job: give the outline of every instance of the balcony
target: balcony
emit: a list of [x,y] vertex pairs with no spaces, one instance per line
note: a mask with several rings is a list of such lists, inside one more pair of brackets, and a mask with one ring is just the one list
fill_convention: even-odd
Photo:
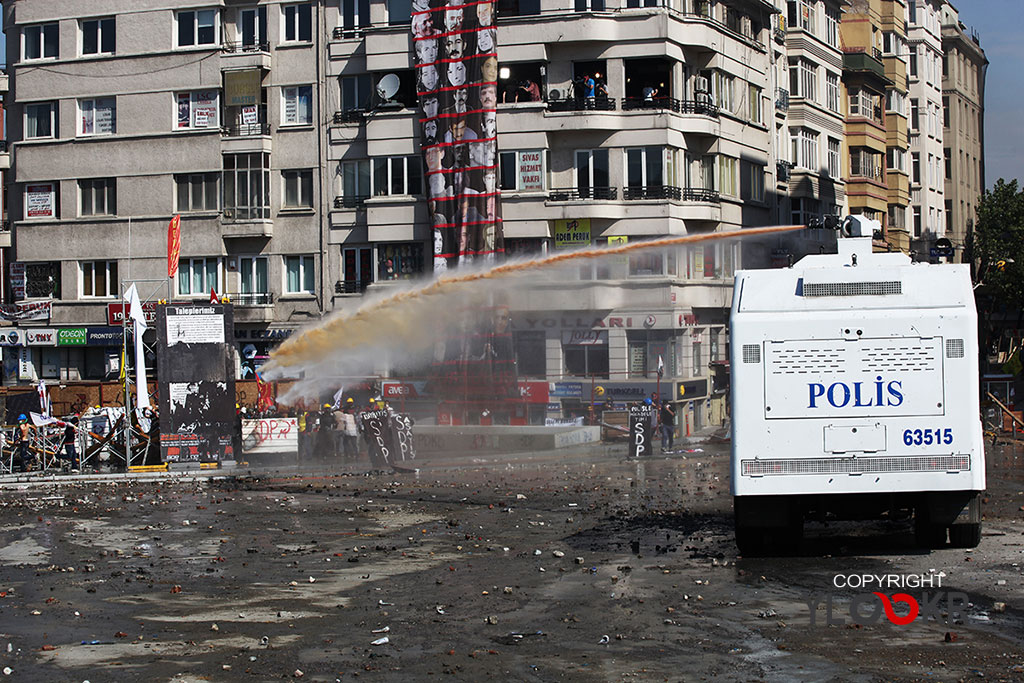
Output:
[[348,40],[361,39],[364,33],[365,27],[351,28],[335,27],[332,32],[332,38],[335,40]]
[[885,73],[885,68],[879,57],[869,54],[862,48],[845,48],[843,58],[843,70],[851,72],[857,72],[873,74],[883,81],[887,83],[890,82]]
[[260,219],[232,218],[236,210],[225,208],[221,224],[221,234],[224,239],[265,238],[273,238],[273,221],[266,219]]
[[367,115],[366,111],[359,109],[351,109],[353,110],[339,111],[335,112],[333,116],[333,124],[356,123],[360,123],[365,119]]
[[8,149],[6,140],[0,140],[0,170],[5,170],[10,169],[11,165],[10,153]]
[[364,208],[365,202],[371,197],[368,195],[356,195],[352,196],[336,196],[334,199],[333,205],[335,209],[349,209]]
[[0,225],[0,248],[7,248],[12,246],[12,240],[11,225],[9,221],[3,221]]
[[700,188],[688,188],[682,188],[681,197],[682,201],[712,203],[716,204],[720,203],[720,193],[716,190]]
[[782,88],[777,88],[775,104],[777,110],[788,113],[790,101],[790,93],[788,89]]
[[588,188],[582,188],[552,189],[549,194],[549,201],[559,202],[578,201],[601,200],[617,200],[617,187],[590,187]]
[[617,101],[613,98],[604,96],[588,98],[584,97],[576,98],[572,97],[568,98],[547,100],[547,111],[552,112],[599,111],[612,111],[616,110]]
[[773,28],[773,34],[775,41],[781,44],[785,44],[786,33],[785,29],[779,27]]
[[362,294],[374,282],[370,279],[352,280],[336,281],[334,288],[335,294],[339,295],[352,294]]
[[717,118],[719,114],[718,107],[708,101],[696,100],[682,100],[658,97],[650,99],[639,97],[627,97],[622,100],[622,111],[661,109],[683,114],[697,114]]
[[623,199],[627,201],[642,200],[650,200],[681,199],[682,195],[681,188],[667,185],[654,185],[652,186],[628,186],[623,188]]
[[258,322],[273,322],[275,318],[274,295],[270,292],[261,292],[257,293],[237,293],[229,296],[234,306],[234,321],[251,323]]
[[225,137],[245,137],[270,136],[270,124],[266,122],[254,122],[252,123],[245,123],[222,126],[222,135]]
[[220,65],[222,70],[231,71],[257,68],[264,69],[269,69],[271,65],[271,59],[269,43],[261,43],[225,42],[222,46],[221,60]]

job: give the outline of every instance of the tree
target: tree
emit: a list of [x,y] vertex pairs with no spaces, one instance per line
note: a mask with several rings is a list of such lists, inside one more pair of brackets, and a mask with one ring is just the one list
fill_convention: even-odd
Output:
[[1000,311],[1009,319],[1020,319],[1024,303],[1024,190],[1019,190],[1016,179],[1009,182],[999,179],[992,190],[984,192],[977,209],[977,223],[974,231],[968,235],[968,248],[973,269],[977,307],[979,316],[979,337],[982,372],[987,371],[986,360],[1000,334],[993,325],[993,312]]
[[1018,307],[1024,298],[1024,190],[1019,190],[1016,179],[1008,183],[1000,178],[991,191],[985,191],[977,208],[977,223],[970,240],[971,251],[976,265],[975,285],[979,295],[997,307],[1007,305]]

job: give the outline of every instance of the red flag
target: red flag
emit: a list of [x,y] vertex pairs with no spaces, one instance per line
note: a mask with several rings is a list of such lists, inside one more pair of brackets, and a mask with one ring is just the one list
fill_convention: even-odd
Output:
[[257,385],[257,408],[261,411],[268,410],[274,406],[274,401],[271,384],[264,380],[258,371],[255,373]]
[[180,215],[175,215],[170,222],[168,229],[167,256],[168,262],[168,277],[173,278],[177,273],[178,269],[181,244],[180,221]]
[[214,289],[214,288],[211,287],[211,294],[210,303],[212,304],[216,304],[220,303],[219,298]]

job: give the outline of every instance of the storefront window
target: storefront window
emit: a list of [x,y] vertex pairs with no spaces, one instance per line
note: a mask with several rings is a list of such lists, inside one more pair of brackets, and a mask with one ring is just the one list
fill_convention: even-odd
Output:
[[378,272],[380,280],[392,280],[407,279],[419,276],[423,273],[423,243],[403,243],[401,244],[378,245]]
[[571,343],[578,341],[576,332],[567,332],[563,334],[563,351],[565,370],[566,375],[587,377],[591,376],[607,378],[609,367],[608,336],[607,332],[599,331],[581,341],[584,343]]

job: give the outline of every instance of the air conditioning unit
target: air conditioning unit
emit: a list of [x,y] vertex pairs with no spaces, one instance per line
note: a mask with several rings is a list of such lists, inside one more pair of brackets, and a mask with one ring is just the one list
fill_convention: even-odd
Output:
[[697,76],[694,80],[694,88],[696,92],[701,93],[705,93],[709,92],[709,87],[708,78],[701,76]]

